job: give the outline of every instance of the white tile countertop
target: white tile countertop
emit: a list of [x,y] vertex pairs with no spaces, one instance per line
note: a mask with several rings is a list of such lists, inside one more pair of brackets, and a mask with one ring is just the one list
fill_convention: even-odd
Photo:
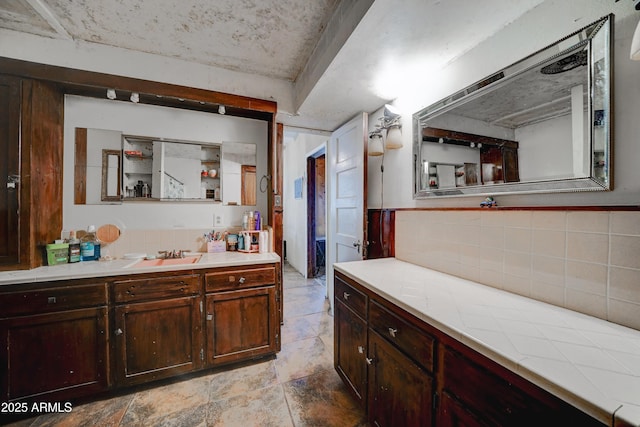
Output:
[[198,262],[189,264],[145,267],[136,267],[135,264],[140,260],[122,259],[107,261],[89,261],[51,266],[44,266],[29,270],[17,270],[0,272],[0,286],[4,285],[39,282],[123,275],[168,271],[174,271],[248,265],[257,264],[279,262],[281,258],[275,253],[253,253],[231,252],[221,252],[219,253],[202,253]]
[[338,263],[333,267],[381,296],[461,342],[608,425],[627,425],[640,426],[640,331],[517,295],[391,258]]

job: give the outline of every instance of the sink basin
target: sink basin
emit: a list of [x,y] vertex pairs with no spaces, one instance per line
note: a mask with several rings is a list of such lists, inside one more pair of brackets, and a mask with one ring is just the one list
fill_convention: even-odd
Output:
[[143,259],[130,266],[134,268],[150,267],[159,266],[164,266],[185,265],[197,263],[200,259],[200,255],[195,256],[189,256],[182,258],[153,259]]

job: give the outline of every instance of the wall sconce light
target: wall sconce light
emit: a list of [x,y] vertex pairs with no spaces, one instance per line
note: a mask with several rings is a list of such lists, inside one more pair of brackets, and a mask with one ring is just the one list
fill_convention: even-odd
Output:
[[[378,156],[383,154],[385,149],[398,149],[403,147],[402,140],[401,125],[400,121],[401,117],[401,113],[392,106],[387,104],[384,108],[383,117],[379,118],[380,123],[377,124],[374,131],[369,134],[369,147],[368,154],[372,156]],[[382,130],[386,130],[386,137],[383,138]]]
[[630,54],[630,58],[631,60],[640,61],[640,22],[639,22],[635,30],[632,40]]
[[383,140],[381,130],[377,130],[372,132],[371,132],[369,136],[368,153],[369,156],[380,156],[384,154]]
[[132,92],[130,97],[130,101],[134,103],[139,103],[139,94],[136,92]]
[[107,91],[106,95],[108,99],[112,100],[116,99],[116,93],[115,89],[111,88],[110,87]]
[[218,109],[218,113],[222,115],[224,115],[226,113],[226,109],[224,105],[219,105]]

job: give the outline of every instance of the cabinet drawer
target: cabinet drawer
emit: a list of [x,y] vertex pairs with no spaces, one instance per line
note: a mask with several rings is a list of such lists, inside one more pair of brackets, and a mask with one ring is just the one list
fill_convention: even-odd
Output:
[[220,291],[240,289],[272,284],[276,284],[276,272],[274,266],[266,266],[259,268],[236,268],[236,269],[207,273],[205,277],[206,287],[206,291]]
[[335,279],[335,299],[342,302],[353,310],[364,319],[366,319],[367,301],[368,299],[366,295],[348,284],[340,277],[336,274]]
[[196,275],[183,275],[181,276],[164,276],[120,281],[114,282],[114,299],[116,303],[123,303],[153,299],[160,299],[196,295],[200,293],[200,276]]
[[369,311],[369,327],[399,348],[429,371],[433,371],[434,347],[434,338],[399,317],[375,301],[371,301]]
[[0,295],[0,313],[2,313],[2,317],[20,315],[24,315],[89,307],[102,306],[107,304],[107,283],[45,288],[38,290],[34,290],[11,293]]

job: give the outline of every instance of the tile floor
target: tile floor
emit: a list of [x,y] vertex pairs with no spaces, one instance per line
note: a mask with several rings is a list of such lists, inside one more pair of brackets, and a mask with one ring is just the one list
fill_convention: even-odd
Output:
[[284,324],[282,330],[282,350],[275,358],[225,371],[195,376],[189,379],[166,382],[107,399],[74,406],[72,413],[44,415],[14,423],[13,427],[68,426],[266,426],[360,426],[367,426],[363,411],[353,401],[333,367],[333,317],[329,316],[324,280],[305,279],[296,271],[285,263],[283,280],[284,294]]

